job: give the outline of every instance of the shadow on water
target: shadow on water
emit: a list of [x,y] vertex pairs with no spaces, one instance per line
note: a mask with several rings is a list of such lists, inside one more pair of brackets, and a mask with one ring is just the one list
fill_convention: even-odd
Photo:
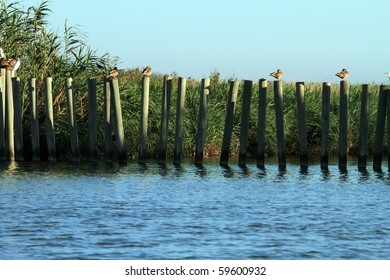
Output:
[[164,176],[162,177],[166,177],[169,173],[169,170],[166,164],[164,163],[159,163],[158,166],[159,168],[158,169],[159,175]]
[[382,181],[387,184],[385,185],[390,185],[390,173],[386,173],[382,171],[378,172],[379,171],[375,171],[375,178],[378,180]]
[[331,177],[331,175],[329,170],[327,167],[326,169],[322,168],[321,170],[322,180],[325,181],[329,181]]
[[221,165],[221,166],[223,170],[223,172],[222,173],[225,178],[233,178],[234,176],[234,170],[228,165]]
[[306,180],[310,178],[310,174],[308,168],[303,168],[301,167],[299,171],[299,179],[302,180]]
[[170,164],[159,164],[156,162],[152,162],[145,164],[140,164],[135,161],[126,165],[119,165],[115,163],[108,165],[103,161],[98,163],[78,162],[56,162],[52,163],[46,162],[12,162],[0,163],[0,176],[20,176],[24,174],[32,174],[32,176],[50,175],[51,176],[76,176],[80,175],[87,176],[108,176],[114,178],[117,176],[126,176],[127,174],[154,175],[174,177],[183,177],[195,175],[201,178],[205,178],[212,179],[221,175],[226,178],[237,178],[245,180],[252,180],[254,175],[256,179],[271,180],[276,182],[297,181],[312,181],[316,179],[325,182],[330,182],[349,183],[353,182],[362,183],[368,183],[373,180],[390,184],[390,173],[381,171],[373,171],[370,169],[362,169],[352,163],[347,170],[340,170],[336,164],[330,164],[328,169],[320,169],[318,165],[313,164],[308,168],[302,167],[298,164],[294,163],[287,164],[286,168],[278,168],[278,164],[269,164],[264,168],[258,168],[254,162],[247,165],[239,165],[235,164],[227,165],[219,165],[219,162],[208,162],[201,164],[194,164],[190,161],[178,165]]
[[141,174],[147,174],[149,170],[148,165],[144,163],[139,163],[137,166],[137,171]]
[[182,175],[185,171],[185,169],[182,165],[178,164],[174,164],[173,166],[174,168],[175,174],[180,175]]
[[240,170],[240,172],[241,170],[240,175],[249,176],[251,174],[250,170],[247,165],[239,165]]
[[369,181],[370,177],[370,174],[365,167],[364,169],[362,168],[360,168],[358,169],[359,173],[359,182],[365,182]]
[[257,173],[257,177],[260,179],[264,179],[267,175],[267,170],[264,168],[259,168],[259,172]]
[[339,170],[340,174],[339,181],[342,182],[347,182],[348,180],[348,170],[346,169],[341,169]]
[[197,175],[202,178],[206,177],[207,175],[207,170],[204,166],[204,165],[200,163],[200,164],[198,163],[196,164],[194,164],[196,168],[196,175]]
[[286,177],[287,173],[287,169],[285,168],[279,168],[277,173],[276,175],[275,182],[282,182],[287,179]]
[[225,178],[232,178],[236,176],[237,175],[245,177],[251,175],[251,169],[247,167],[249,166],[243,165],[238,165],[239,171],[240,172],[235,171],[231,166],[227,164],[225,165],[221,164],[220,166],[222,169],[222,173]]

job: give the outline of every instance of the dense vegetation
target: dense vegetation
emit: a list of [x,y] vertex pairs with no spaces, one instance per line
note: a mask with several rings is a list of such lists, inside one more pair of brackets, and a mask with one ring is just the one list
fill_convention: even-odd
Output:
[[[16,74],[21,78],[22,94],[22,109],[24,122],[25,146],[27,154],[30,146],[29,121],[28,79],[37,77],[37,88],[40,113],[41,133],[45,133],[44,121],[45,117],[43,91],[44,79],[49,76],[53,78],[55,116],[58,150],[67,151],[68,142],[66,137],[68,130],[64,82],[66,78],[73,77],[79,114],[82,121],[87,113],[84,106],[86,102],[87,81],[88,77],[96,77],[101,80],[106,74],[117,62],[117,58],[110,58],[109,53],[99,57],[96,51],[86,44],[86,37],[77,27],[69,26],[65,21],[62,35],[50,29],[47,19],[50,12],[48,1],[42,1],[38,7],[24,7],[21,1],[13,1],[9,3],[4,0],[0,0],[0,45],[8,57],[15,55],[21,59],[21,66]],[[41,137],[42,146],[46,146],[45,137]]]
[[[45,157],[46,144],[45,115],[43,84],[46,77],[53,77],[55,123],[57,152],[59,157],[63,159],[70,158],[68,121],[64,82],[67,77],[73,77],[77,111],[80,148],[83,157],[88,158],[88,79],[96,76],[98,83],[98,107],[99,145],[100,157],[104,154],[103,133],[104,128],[103,109],[103,79],[117,62],[117,58],[110,58],[109,54],[100,56],[84,42],[87,40],[77,28],[64,25],[64,31],[62,35],[48,29],[47,17],[50,12],[47,1],[43,1],[38,7],[25,8],[16,1],[10,4],[1,0],[0,21],[0,45],[8,56],[15,55],[21,58],[22,64],[17,74],[21,78],[22,92],[22,104],[25,151],[27,159],[30,153],[30,124],[28,92],[28,80],[33,77],[37,78],[37,89],[39,96],[40,120],[42,156]],[[137,157],[140,125],[140,105],[142,74],[139,68],[120,71],[119,79],[125,136],[128,155],[131,159]],[[205,154],[210,156],[219,155],[223,135],[229,80],[219,80],[219,73],[211,73],[211,89],[209,99]],[[321,119],[321,83],[307,83],[305,87],[308,137],[309,150],[311,154],[319,154],[320,149]],[[200,81],[188,79],[187,84],[183,151],[185,157],[194,155],[199,103]],[[160,125],[163,76],[154,73],[151,77],[150,90],[148,145],[148,157],[155,157],[157,153]],[[286,144],[288,154],[295,155],[299,153],[299,142],[297,120],[297,109],[295,95],[295,83],[289,82],[283,84]],[[360,85],[351,85],[349,100],[349,116],[348,147],[351,154],[357,153],[360,112]],[[267,99],[266,150],[268,155],[275,155],[277,151],[275,117],[273,95],[273,84],[269,83]],[[338,148],[339,90],[337,85],[333,85],[331,97],[330,152],[337,153]],[[248,152],[254,155],[256,151],[257,110],[258,85],[256,83],[253,88]],[[371,152],[373,148],[379,85],[370,85],[371,100],[368,150]],[[169,130],[168,156],[172,155],[175,126],[177,76],[174,76]],[[232,140],[232,155],[237,155],[239,144],[242,84],[240,88]]]
[[[222,143],[229,85],[229,80],[219,80],[218,73],[212,73],[207,120],[207,127],[205,149],[205,154],[211,156],[219,155]],[[125,132],[130,155],[137,156],[137,146],[140,114],[141,78],[140,70],[135,69],[123,72],[120,78],[122,103],[125,125]],[[306,103],[307,129],[309,154],[316,155],[320,154],[322,109],[321,105],[322,95],[322,83],[305,83]],[[185,117],[184,126],[184,142],[183,147],[186,156],[192,156],[195,151],[195,144],[199,103],[200,81],[189,80],[187,84]],[[284,112],[286,143],[287,154],[297,155],[299,151],[297,104],[295,90],[295,83],[286,81],[283,85],[284,99]],[[155,74],[151,79],[149,138],[149,148],[150,156],[154,157],[157,153],[159,136],[163,77]],[[361,85],[351,85],[349,96],[349,112],[348,153],[357,155],[359,138]],[[276,155],[277,151],[273,83],[268,83],[266,118],[266,151],[269,156]],[[339,125],[339,85],[334,83],[331,87],[330,122],[330,152],[334,154],[338,153]],[[254,83],[251,104],[251,112],[248,153],[256,155],[256,142],[258,107],[258,82]],[[370,98],[369,131],[368,153],[372,153],[374,143],[378,94],[380,85],[369,85]],[[232,155],[238,155],[240,129],[243,83],[240,83],[233,133],[231,151]],[[173,81],[173,91],[171,103],[169,131],[170,139],[168,146],[169,155],[173,154],[173,147],[176,115],[177,76]]]

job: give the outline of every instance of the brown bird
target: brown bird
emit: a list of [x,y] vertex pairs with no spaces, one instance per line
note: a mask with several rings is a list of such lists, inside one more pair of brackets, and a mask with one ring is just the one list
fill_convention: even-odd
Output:
[[115,79],[115,77],[116,79],[119,73],[118,69],[116,68],[118,67],[115,67],[110,71],[109,76]]
[[8,60],[9,66],[9,70],[15,71],[19,68],[20,64],[20,59],[18,58],[14,55]]
[[152,70],[150,66],[146,66],[143,70],[142,73],[143,75],[148,77],[149,76],[152,74]]
[[277,79],[278,80],[280,80],[283,76],[283,74],[281,70],[279,69],[276,70],[278,71],[270,73],[270,77],[271,76]]
[[335,76],[337,76],[343,80],[344,80],[349,76],[349,72],[344,68],[343,70],[342,68],[342,71],[335,74]]
[[5,68],[7,70],[13,70],[13,69],[16,64],[16,68],[18,68],[20,64],[20,60],[15,57],[17,56],[13,56],[9,59],[7,59],[4,57],[1,58],[1,68]]

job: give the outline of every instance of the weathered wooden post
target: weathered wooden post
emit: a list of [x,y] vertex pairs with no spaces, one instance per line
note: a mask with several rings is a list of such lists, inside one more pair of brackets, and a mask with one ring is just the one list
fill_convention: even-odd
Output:
[[267,80],[265,79],[260,79],[259,81],[259,85],[258,108],[258,119],[257,142],[257,167],[261,169],[265,169],[265,144],[266,114],[266,110],[267,104],[266,100],[267,96]]
[[104,80],[104,105],[105,127],[104,132],[105,154],[105,160],[106,164],[111,164],[113,160],[113,151],[112,130],[112,124],[111,103],[111,96],[110,79],[106,77]]
[[339,168],[342,172],[347,170],[347,164],[348,142],[348,108],[349,86],[349,82],[343,79],[340,83],[340,103],[339,136]]
[[15,160],[20,162],[25,160],[24,159],[23,134],[22,114],[21,101],[20,79],[15,77],[13,78],[12,79],[13,95],[14,109],[14,129],[15,137],[14,135],[15,147]]
[[385,85],[380,85],[380,89],[379,93],[378,104],[377,118],[375,136],[375,142],[373,158],[373,167],[374,171],[380,172],[382,171],[381,167],[382,163],[383,145],[384,134],[385,126],[386,115],[387,97],[385,93]]
[[51,162],[55,162],[56,160],[56,151],[54,121],[53,106],[52,85],[52,77],[47,77],[45,81],[44,88],[45,97],[46,101],[46,125],[47,139],[48,157],[48,161]]
[[118,154],[119,163],[122,164],[126,164],[127,162],[127,155],[125,145],[125,141],[123,124],[120,97],[118,81],[116,78],[112,78],[110,82],[111,88],[111,92],[113,95],[113,106],[115,117],[115,122],[116,140],[117,144]]
[[12,77],[12,71],[10,70],[6,70],[6,104],[7,108],[6,117],[7,122],[6,126],[7,134],[6,132],[7,140],[7,156],[10,161],[14,161],[15,159],[14,137],[14,105],[13,98]]
[[358,161],[358,169],[362,171],[366,171],[367,157],[367,151],[368,135],[369,113],[369,99],[368,84],[362,84],[361,103],[360,123],[359,136],[359,148]]
[[250,112],[250,105],[251,101],[252,93],[253,82],[250,80],[244,80],[243,89],[242,113],[241,117],[240,138],[239,156],[238,163],[239,166],[245,166],[246,164],[247,153],[248,141],[249,132]]
[[98,158],[97,129],[97,116],[96,93],[96,78],[90,78],[88,81],[88,105],[89,109],[88,113],[89,131],[89,153],[90,161],[95,162],[96,162]]
[[36,78],[31,78],[29,84],[29,89],[30,111],[30,122],[31,134],[32,156],[32,160],[35,161],[40,161],[40,148],[39,129],[38,108],[37,100],[36,83]]
[[305,98],[305,91],[304,82],[297,82],[296,85],[296,96],[298,112],[298,128],[299,132],[300,154],[300,161],[301,169],[303,170],[307,170],[308,168],[308,162],[307,139],[307,132],[306,121]]
[[6,160],[6,134],[5,136],[6,120],[5,114],[6,112],[5,108],[6,100],[6,72],[5,68],[1,68],[0,85],[0,162],[5,162]]
[[140,131],[139,154],[139,161],[138,159],[139,164],[145,164],[146,162],[147,150],[147,132],[148,128],[149,98],[150,77],[144,75],[142,79],[142,83],[141,106],[141,124]]
[[324,170],[328,170],[329,156],[329,138],[330,116],[330,101],[331,85],[328,81],[323,83],[322,92],[322,110],[321,133],[321,169]]
[[274,82],[274,95],[275,103],[276,125],[276,131],[277,137],[278,153],[279,169],[281,170],[285,170],[286,168],[286,149],[285,145],[284,124],[284,115],[283,100],[282,81],[278,80]]
[[70,136],[71,148],[72,158],[74,162],[79,162],[80,160],[79,141],[78,137],[77,124],[77,120],[75,106],[74,101],[73,80],[72,78],[67,78],[65,82],[65,86],[67,99],[68,113],[68,119],[70,132]]
[[172,87],[172,77],[165,75],[164,78],[162,101],[161,121],[160,126],[160,133],[158,153],[158,164],[165,164],[166,160],[166,155],[168,139],[169,112],[170,108],[170,103]]
[[177,107],[176,105],[176,126],[175,130],[174,151],[173,162],[175,165],[179,165],[181,160],[182,154],[183,131],[184,112],[185,108],[186,83],[186,78],[179,77],[178,80]]
[[207,109],[210,90],[210,79],[208,78],[206,79],[202,79],[201,83],[200,102],[199,110],[198,123],[196,142],[195,161],[195,165],[201,165],[203,161],[204,146],[206,130]]
[[235,111],[237,99],[239,82],[235,80],[236,81],[230,81],[230,85],[229,89],[228,98],[226,109],[225,125],[224,130],[222,146],[221,150],[220,165],[223,166],[227,166],[229,158],[230,153],[230,149],[234,120]]
[[387,100],[387,110],[386,108],[387,114],[387,144],[388,150],[387,148],[388,162],[388,171],[390,172],[390,136],[390,89],[386,89],[384,90]]

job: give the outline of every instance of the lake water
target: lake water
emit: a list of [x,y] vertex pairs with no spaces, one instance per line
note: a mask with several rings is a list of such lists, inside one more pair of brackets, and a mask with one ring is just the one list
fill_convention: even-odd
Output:
[[253,163],[244,169],[232,164],[228,170],[212,162],[206,162],[201,168],[185,162],[180,168],[168,164],[164,167],[152,163],[144,167],[132,162],[126,166],[113,166],[81,164],[77,166],[69,164],[13,164],[0,166],[0,259],[390,259],[390,177],[387,172],[377,173],[370,168],[364,173],[357,171],[355,163],[350,163],[347,174],[340,172],[336,164],[330,166],[329,172],[322,172],[318,164],[309,167],[307,172],[300,172],[299,164],[289,163],[285,172],[280,172],[275,164],[268,165],[265,171],[258,169]]

